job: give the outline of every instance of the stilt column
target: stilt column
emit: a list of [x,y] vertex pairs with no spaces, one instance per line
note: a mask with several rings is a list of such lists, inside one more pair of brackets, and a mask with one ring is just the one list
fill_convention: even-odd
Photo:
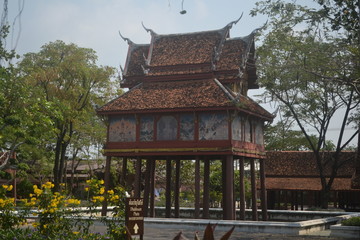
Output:
[[242,157],[239,159],[240,177],[240,220],[245,220],[245,186],[244,177],[245,173],[244,168],[244,157]]
[[166,207],[165,216],[166,218],[170,218],[171,216],[171,172],[172,170],[171,161],[172,160],[168,159],[166,161]]
[[261,198],[262,216],[262,221],[267,221],[268,217],[267,210],[267,198],[266,194],[265,173],[265,159],[260,159],[260,176],[261,194]]
[[256,182],[255,166],[254,159],[251,159],[250,163],[251,167],[251,184],[252,202],[252,219],[253,221],[257,221],[258,220],[257,209],[257,205]]
[[226,220],[233,220],[235,219],[234,192],[234,175],[233,156],[231,155],[225,157],[222,164],[223,164],[222,170],[224,188],[223,189],[223,219]]
[[209,217],[209,194],[210,176],[210,160],[205,158],[204,161],[204,177],[203,196],[203,217],[204,219],[208,219]]

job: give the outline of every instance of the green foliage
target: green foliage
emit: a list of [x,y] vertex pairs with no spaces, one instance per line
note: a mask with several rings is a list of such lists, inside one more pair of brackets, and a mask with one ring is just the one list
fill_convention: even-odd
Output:
[[331,26],[333,30],[338,30],[343,29],[349,33],[348,37],[350,41],[351,40],[355,40],[360,38],[359,33],[360,26],[359,21],[360,20],[359,3],[356,1],[342,0],[316,0],[323,8],[324,15],[330,20]]
[[89,158],[91,146],[98,145],[104,141],[106,134],[104,124],[96,115],[94,108],[95,106],[102,105],[112,97],[116,92],[116,88],[113,84],[112,77],[114,73],[114,69],[109,67],[100,67],[96,65],[97,57],[94,50],[86,48],[81,48],[74,44],[67,44],[60,40],[43,45],[39,53],[27,53],[19,64],[19,76],[26,81],[26,85],[32,88],[33,95],[43,103],[39,109],[52,123],[50,132],[53,134],[53,138],[49,141],[47,146],[41,146],[46,148],[51,144],[53,152],[53,170],[55,189],[59,189],[59,183],[63,182],[63,176],[66,154],[71,154],[73,161],[77,158]]
[[[0,239],[57,239],[61,240],[86,238],[87,239],[126,239],[125,224],[124,220],[125,214],[125,192],[123,188],[118,187],[113,190],[105,191],[102,180],[93,179],[88,181],[88,206],[90,218],[84,220],[82,212],[78,212],[77,207],[81,204],[80,200],[65,195],[64,191],[58,192],[53,192],[54,183],[47,182],[39,187],[36,185],[32,186],[33,191],[28,198],[23,199],[24,205],[21,211],[16,212],[14,199],[6,197],[5,193],[12,190],[12,185],[2,185],[0,189]],[[114,207],[112,213],[112,219],[99,218],[93,208],[101,205],[104,200]],[[90,231],[90,228],[96,219],[105,223],[107,227],[107,233],[103,234],[95,234]],[[30,227],[24,218],[30,211],[37,217],[35,222]],[[20,229],[18,225],[24,225]]]
[[24,211],[19,212],[18,214],[14,214],[15,210],[15,199],[7,196],[7,192],[8,192],[12,191],[13,187],[12,185],[2,185],[0,188],[0,229],[3,229],[7,231],[10,231],[19,226],[23,224],[26,220],[25,221],[26,212]]
[[346,226],[359,226],[360,228],[360,217],[351,217],[351,218],[341,221],[341,225]]
[[[327,208],[328,190],[337,174],[339,154],[355,137],[359,130],[349,137],[345,138],[345,128],[352,124],[357,124],[359,117],[360,98],[357,87],[360,74],[359,67],[359,46],[348,41],[346,29],[336,32],[332,31],[328,13],[334,13],[338,11],[335,7],[329,11],[313,9],[299,5],[294,2],[287,2],[279,0],[257,1],[256,7],[250,14],[254,15],[261,14],[268,16],[269,22],[265,29],[262,29],[263,37],[263,44],[257,49],[258,57],[257,68],[259,72],[259,82],[266,90],[263,96],[263,102],[273,101],[277,104],[282,117],[299,129],[303,137],[297,135],[295,139],[287,134],[280,133],[283,137],[288,137],[295,146],[309,149],[313,151],[322,181],[322,207]],[[325,169],[321,151],[334,150],[331,174],[330,178],[325,179],[323,169]],[[336,121],[338,127],[337,140],[332,143],[327,140],[330,124]],[[299,145],[298,140],[307,140]],[[275,144],[274,147],[285,148]]]

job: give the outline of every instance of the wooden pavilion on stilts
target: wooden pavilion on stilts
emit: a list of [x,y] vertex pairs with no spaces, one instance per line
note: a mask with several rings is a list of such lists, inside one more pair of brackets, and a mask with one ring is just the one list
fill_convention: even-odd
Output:
[[[109,186],[111,157],[121,157],[125,166],[128,159],[133,159],[136,163],[136,175],[134,183],[134,197],[144,197],[145,216],[154,217],[154,196],[156,160],[166,161],[166,217],[179,217],[179,197],[181,160],[194,160],[195,189],[194,218],[209,218],[210,186],[209,187],[210,161],[221,160],[223,189],[222,195],[223,219],[232,220],[236,218],[234,191],[240,192],[240,219],[245,219],[245,206],[244,161],[250,161],[252,201],[252,219],[257,221],[257,206],[256,183],[260,182],[260,194],[263,220],[267,219],[264,161],[266,157],[263,142],[263,127],[265,121],[271,121],[274,117],[247,96],[248,89],[258,89],[255,61],[254,31],[246,37],[230,38],[230,30],[241,18],[217,30],[190,33],[162,35],[144,27],[151,35],[150,44],[136,44],[127,38],[122,37],[129,45],[125,68],[123,69],[121,86],[130,90],[98,109],[96,113],[107,117],[108,124],[107,141],[104,147],[104,153],[106,157],[105,186]],[[234,188],[234,171],[240,171],[240,189]],[[254,161],[260,161],[260,181],[257,181]],[[141,174],[142,161],[146,160],[146,173]],[[145,185],[143,191],[140,186],[141,178],[144,178]],[[203,176],[200,176],[200,164],[203,160]],[[235,170],[235,160],[239,168]],[[173,175],[175,184],[171,184]],[[174,207],[171,199],[174,195]]]

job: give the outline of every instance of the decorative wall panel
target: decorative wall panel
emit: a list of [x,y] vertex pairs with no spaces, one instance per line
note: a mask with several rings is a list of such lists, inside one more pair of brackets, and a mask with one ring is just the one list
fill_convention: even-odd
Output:
[[180,117],[180,140],[186,140],[184,141],[190,140],[188,141],[194,140],[194,131],[195,127],[194,120],[194,115],[192,114],[181,114]]
[[263,122],[259,121],[255,121],[255,138],[256,144],[262,145],[264,144],[263,131]]
[[154,139],[154,120],[153,116],[141,116],[140,121],[140,141],[153,141]]
[[252,142],[252,125],[250,120],[248,119],[245,120],[244,134],[245,142]]
[[136,139],[136,124],[135,117],[133,116],[122,116],[120,117],[111,117],[109,120],[109,142],[134,142]]
[[241,141],[242,139],[242,130],[241,126],[242,118],[238,115],[233,119],[232,124],[232,140],[234,140]]
[[177,140],[177,128],[178,126],[176,118],[173,116],[162,116],[157,122],[157,140]]
[[203,113],[199,115],[199,140],[227,140],[228,138],[228,118],[226,113]]

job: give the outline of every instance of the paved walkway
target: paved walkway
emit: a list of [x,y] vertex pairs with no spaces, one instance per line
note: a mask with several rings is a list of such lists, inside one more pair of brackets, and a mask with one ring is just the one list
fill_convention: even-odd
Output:
[[[311,240],[349,240],[349,238],[330,237],[331,231],[329,230],[314,232],[310,235],[288,235],[280,234],[260,233],[238,232],[235,229],[230,238],[230,240],[288,240]],[[181,231],[185,237],[190,240],[194,239],[195,233],[197,231],[201,240],[204,229],[194,230],[194,227],[187,227],[187,226],[176,228],[164,228],[164,226],[157,226],[152,224],[150,227],[145,224],[143,240],[171,240]],[[219,239],[227,232],[222,230],[215,230],[215,240]],[[95,232],[105,232],[106,228],[103,226],[97,226]],[[134,239],[139,239],[139,236],[134,236]]]
[[[333,240],[350,240],[347,238],[330,237],[330,230],[325,230],[327,231],[316,232],[311,235],[294,236],[288,235],[275,234],[263,233],[258,233],[236,232],[234,231],[229,240],[283,240],[287,239],[294,240],[304,240],[313,239],[313,240],[317,239],[322,240],[320,239]],[[145,226],[143,240],[171,240],[181,231],[186,238],[190,239],[194,239],[194,234],[195,234],[193,230],[181,229],[167,229],[151,227],[150,228]],[[226,233],[224,232],[215,230],[215,240],[222,238],[220,237]],[[202,240],[203,229],[199,230],[199,236]]]

